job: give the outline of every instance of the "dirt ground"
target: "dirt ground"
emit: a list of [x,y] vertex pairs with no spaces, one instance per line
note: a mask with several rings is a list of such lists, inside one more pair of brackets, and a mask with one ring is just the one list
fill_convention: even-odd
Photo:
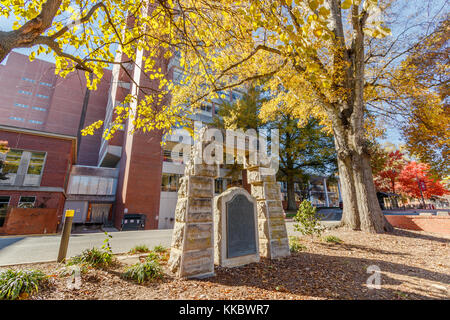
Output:
[[[108,299],[189,299],[292,299],[296,300],[305,299],[450,299],[450,237],[436,234],[409,231],[397,229],[391,234],[376,235],[335,229],[327,232],[322,236],[333,235],[344,241],[340,244],[332,244],[319,239],[312,240],[307,237],[301,237],[301,243],[307,248],[286,258],[275,260],[263,259],[259,262],[236,268],[224,268],[216,266],[216,275],[211,278],[199,280],[189,280],[177,279],[167,270],[166,262],[162,262],[165,272],[164,279],[142,284],[123,279],[121,275],[125,267],[125,255],[119,256],[122,262],[107,270],[90,270],[82,276],[81,289],[69,289],[67,285],[68,278],[56,276],[59,265],[54,263],[13,266],[22,269],[39,269],[52,276],[48,284],[28,299]],[[373,274],[366,271],[369,266],[381,270],[381,289],[369,289],[366,284],[367,279]]]

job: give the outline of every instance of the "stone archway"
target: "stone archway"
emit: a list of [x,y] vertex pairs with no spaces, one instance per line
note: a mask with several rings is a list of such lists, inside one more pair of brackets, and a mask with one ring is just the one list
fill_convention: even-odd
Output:
[[[214,275],[214,179],[219,176],[219,164],[195,163],[203,149],[211,143],[202,139],[204,135],[201,130],[199,135],[200,139],[191,149],[191,157],[185,168],[185,173],[180,186],[175,214],[175,224],[172,239],[169,267],[178,277],[196,278],[207,277]],[[251,195],[257,199],[257,213],[259,244],[259,253],[261,257],[273,259],[290,255],[289,246],[281,198],[280,187],[276,181],[275,172],[269,166],[257,165],[249,165],[245,160],[244,167],[247,172],[247,180],[251,187]]]

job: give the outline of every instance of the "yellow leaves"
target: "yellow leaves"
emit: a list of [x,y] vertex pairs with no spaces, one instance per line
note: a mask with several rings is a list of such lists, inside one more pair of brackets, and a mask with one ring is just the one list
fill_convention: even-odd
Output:
[[310,1],[309,2],[309,6],[311,10],[315,11],[319,6],[319,0],[312,0]]
[[391,35],[391,30],[387,27],[382,26],[380,25],[375,26],[377,27],[371,28],[365,28],[363,29],[364,33],[372,37],[377,38],[383,38],[387,36]]
[[315,29],[313,32],[315,36],[320,37],[322,36],[323,32],[323,28],[317,28],[319,29]]
[[352,5],[352,0],[343,0],[341,4],[341,8],[344,9],[349,9]]
[[85,128],[81,130],[82,135],[84,136],[89,135],[93,135],[95,130],[101,128],[103,124],[103,120],[98,120]]

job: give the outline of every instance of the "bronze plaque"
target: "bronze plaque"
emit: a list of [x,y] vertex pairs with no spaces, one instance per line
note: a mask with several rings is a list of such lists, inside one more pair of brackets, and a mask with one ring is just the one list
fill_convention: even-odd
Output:
[[226,205],[227,248],[227,258],[231,258],[254,254],[257,252],[255,233],[255,223],[254,210],[255,210],[253,202],[249,201],[246,196],[239,194],[231,199]]

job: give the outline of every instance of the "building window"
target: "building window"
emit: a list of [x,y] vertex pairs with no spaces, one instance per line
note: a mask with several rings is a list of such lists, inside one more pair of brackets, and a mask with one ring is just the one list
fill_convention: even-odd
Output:
[[48,87],[52,87],[53,85],[49,83],[43,82],[38,83],[41,85],[43,85]]
[[28,95],[32,95],[32,92],[21,90],[17,91],[22,94]]
[[208,104],[202,104],[201,106],[201,110],[206,112],[210,113],[212,109],[212,106]]
[[27,108],[30,106],[23,104],[19,103],[15,103],[15,106],[23,108]]
[[10,173],[15,174],[19,171],[18,170],[23,152],[24,151],[12,149],[7,153],[2,171],[4,173]]
[[221,194],[224,190],[223,186],[224,184],[223,178],[219,178],[215,179],[215,193]]
[[39,107],[32,107],[33,110],[42,111],[46,111],[47,109]]
[[173,83],[178,85],[182,84],[184,76],[183,75],[182,71],[180,71],[176,69],[173,72]]
[[29,120],[30,123],[37,124],[43,124],[43,122],[42,121],[34,120]]
[[8,196],[0,196],[0,226],[1,228],[4,224],[6,218],[8,205],[9,205],[10,197]]
[[179,180],[182,176],[179,174],[172,174],[164,173],[163,172],[162,177],[161,191],[170,192],[174,192],[178,191],[179,184]]
[[22,77],[22,80],[33,83],[35,83],[35,80],[24,77]]
[[33,208],[36,200],[36,197],[32,196],[21,196],[19,201],[18,206],[20,208]]
[[37,97],[47,99],[50,97],[45,95],[40,94],[36,94]]
[[43,170],[44,163],[46,154],[45,152],[32,152],[31,155],[30,162],[27,170],[27,174],[37,175],[41,175]]
[[180,152],[178,153],[179,157],[178,159],[173,159],[172,156],[172,151],[170,150],[163,150],[163,161],[168,162],[183,163],[183,152]]
[[9,116],[9,119],[19,121],[24,121],[24,119],[23,118],[11,116],[10,118]]

